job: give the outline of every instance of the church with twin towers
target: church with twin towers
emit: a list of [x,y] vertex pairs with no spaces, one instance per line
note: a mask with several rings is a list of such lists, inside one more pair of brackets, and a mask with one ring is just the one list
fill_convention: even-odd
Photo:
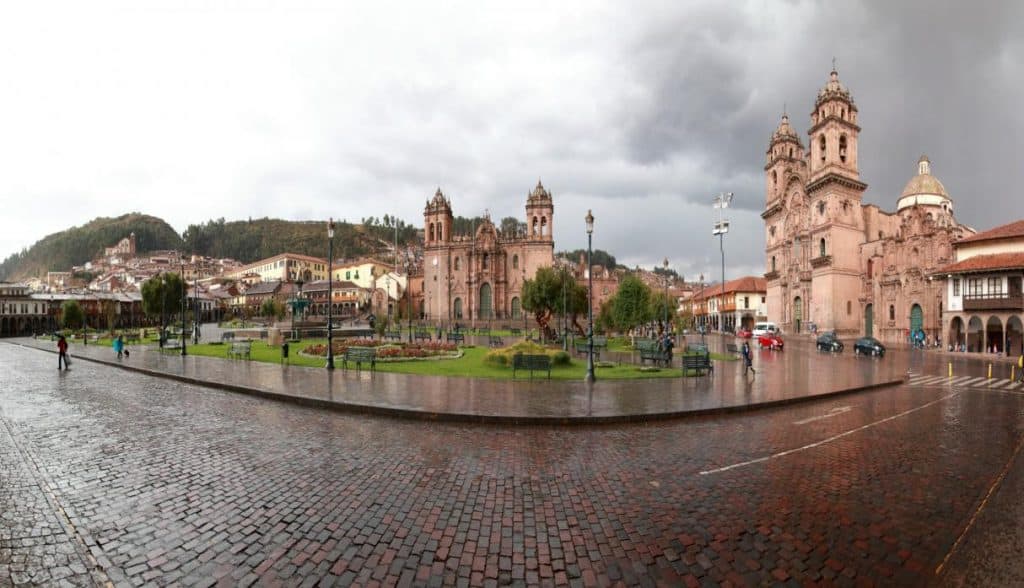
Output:
[[[852,95],[833,68],[824,86],[819,90],[810,118],[806,147],[785,113],[770,138],[765,161],[765,207],[761,215],[764,220],[768,318],[788,333],[834,330],[845,336],[870,335],[887,342],[906,341],[909,334],[920,329],[933,340],[940,335],[944,282],[928,279],[939,268],[953,262],[953,242],[975,232],[954,218],[954,201],[932,171],[932,164],[926,156],[921,156],[903,191],[883,198],[896,204],[894,213],[862,201],[868,186],[860,176],[858,163],[859,113]],[[914,169],[912,162],[905,162],[909,171]]]
[[523,320],[522,295],[524,281],[533,278],[539,268],[552,266],[554,261],[553,208],[552,194],[538,181],[536,187],[527,194],[525,204],[525,233],[503,233],[487,215],[471,235],[455,235],[451,202],[439,188],[424,209],[423,307],[422,314],[429,321],[456,321]]

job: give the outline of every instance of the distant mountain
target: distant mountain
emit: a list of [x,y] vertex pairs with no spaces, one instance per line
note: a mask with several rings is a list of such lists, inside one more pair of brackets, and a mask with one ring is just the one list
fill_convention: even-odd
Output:
[[44,277],[47,271],[66,271],[75,265],[80,265],[102,255],[105,247],[112,246],[132,232],[136,235],[137,250],[144,251],[181,248],[182,239],[171,226],[161,219],[138,213],[130,213],[115,218],[99,217],[81,226],[71,228],[45,237],[30,247],[5,259],[0,265],[0,280],[19,280],[35,276]]
[[[213,220],[197,225],[190,225],[182,237],[162,219],[138,213],[131,213],[114,218],[97,218],[84,225],[49,235],[28,248],[5,259],[0,265],[0,280],[18,281],[34,276],[43,277],[47,271],[68,271],[73,265],[81,265],[102,255],[105,247],[112,246],[134,231],[139,254],[157,250],[177,249],[189,254],[231,258],[248,263],[284,252],[289,252],[321,257],[327,257],[327,230],[325,221],[290,221],[266,218],[237,221]],[[395,241],[396,232],[400,246],[418,240],[417,229],[401,220],[386,216],[382,218],[368,217],[359,224],[336,222],[334,248],[335,258],[348,258],[375,253],[384,250]]]

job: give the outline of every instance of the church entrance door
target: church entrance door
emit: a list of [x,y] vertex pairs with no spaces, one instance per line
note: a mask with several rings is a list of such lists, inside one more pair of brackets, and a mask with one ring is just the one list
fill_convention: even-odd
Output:
[[800,333],[801,326],[802,320],[802,299],[799,297],[795,297],[793,304],[793,312],[795,332]]
[[865,306],[864,317],[865,324],[864,329],[864,335],[867,337],[873,337],[873,304],[869,304]]
[[923,328],[923,311],[919,304],[914,304],[911,309],[910,318],[910,330],[912,335]]
[[491,286],[487,283],[483,283],[480,288],[480,303],[479,318],[484,319],[488,319],[492,318],[492,297]]

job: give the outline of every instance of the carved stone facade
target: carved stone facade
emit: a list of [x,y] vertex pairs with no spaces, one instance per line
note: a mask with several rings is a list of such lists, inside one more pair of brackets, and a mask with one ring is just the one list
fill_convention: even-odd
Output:
[[766,158],[766,207],[762,215],[766,229],[766,266],[768,318],[790,334],[805,331],[813,324],[820,330],[835,330],[845,335],[870,334],[886,342],[906,341],[910,331],[920,328],[932,338],[940,334],[943,286],[927,278],[934,270],[953,261],[952,242],[975,231],[955,221],[952,201],[943,186],[932,174],[927,157],[920,158],[916,175],[911,178],[897,201],[897,211],[890,213],[861,202],[867,186],[858,176],[858,110],[848,89],[840,81],[834,70],[818,95],[808,131],[810,147],[806,149],[785,114],[770,140]]
[[528,194],[525,208],[526,234],[503,234],[487,217],[472,235],[452,235],[453,217],[450,202],[439,189],[425,207],[424,220],[423,300],[421,314],[429,321],[474,323],[480,320],[522,320],[521,293],[525,280],[532,279],[538,269],[552,265],[554,260],[553,221],[553,205],[551,194],[538,182],[536,188]]

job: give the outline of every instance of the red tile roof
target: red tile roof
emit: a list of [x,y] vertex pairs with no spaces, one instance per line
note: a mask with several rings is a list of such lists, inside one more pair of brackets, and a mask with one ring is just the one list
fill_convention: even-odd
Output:
[[977,255],[955,263],[937,270],[936,274],[946,274],[979,272],[1014,269],[1019,270],[1024,269],[1024,252],[1007,253]]
[[1024,237],[1024,220],[1020,220],[1004,225],[961,239],[956,243],[968,243],[1011,238]]
[[[726,282],[725,287],[725,293],[744,292],[767,292],[767,281],[764,277],[747,276]],[[717,285],[710,285],[704,288],[704,294],[701,298],[700,288],[695,288],[692,300],[700,300],[713,298],[722,294],[722,288],[720,284]]]

